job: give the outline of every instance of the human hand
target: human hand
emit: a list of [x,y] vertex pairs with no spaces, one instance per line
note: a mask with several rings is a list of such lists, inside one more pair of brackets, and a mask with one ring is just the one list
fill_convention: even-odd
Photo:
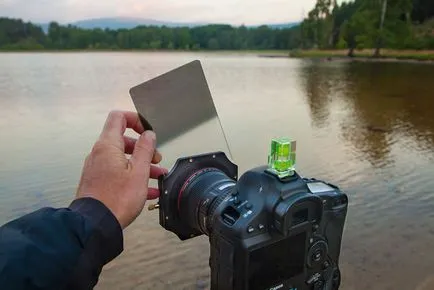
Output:
[[[145,132],[138,115],[134,112],[112,111],[109,115],[99,138],[93,147],[91,153],[87,156],[78,188],[76,198],[92,197],[100,201],[112,211],[123,229],[130,225],[142,211],[147,199],[155,199],[159,197],[159,190],[155,188],[148,188],[149,178],[156,179],[168,170],[152,164],[158,164],[162,159],[161,154],[156,151],[156,138],[154,132],[150,131]],[[141,135],[138,140],[123,135],[128,127]],[[127,159],[126,154],[132,156]]]

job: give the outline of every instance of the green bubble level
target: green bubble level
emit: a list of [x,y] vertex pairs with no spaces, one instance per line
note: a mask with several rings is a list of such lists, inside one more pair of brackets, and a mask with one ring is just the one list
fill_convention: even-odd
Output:
[[295,171],[296,157],[296,141],[292,141],[288,138],[275,138],[271,140],[271,145],[269,154],[268,158],[268,162],[269,170],[277,175],[282,178],[293,175]]

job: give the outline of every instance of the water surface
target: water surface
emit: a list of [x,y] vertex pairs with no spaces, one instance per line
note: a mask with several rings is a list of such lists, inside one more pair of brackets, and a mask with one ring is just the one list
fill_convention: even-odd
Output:
[[[30,54],[0,54],[0,222],[5,222],[43,206],[67,206],[74,196],[83,160],[97,137],[110,109],[134,109],[127,91],[134,85],[196,59],[201,60],[235,160],[239,165],[241,172],[266,162],[269,139],[275,136],[288,135],[298,140],[298,169],[302,175],[320,178],[339,185],[350,196],[350,206],[342,245],[341,266],[343,274],[343,289],[434,289],[434,162],[434,67],[429,65],[382,63],[340,63],[303,60],[259,58],[253,55],[168,53],[86,53]],[[120,257],[105,267],[98,289],[195,289],[199,281],[207,281],[209,277],[208,259],[209,248],[206,236],[182,243],[159,226],[157,212],[144,211],[135,223],[125,231],[125,250]],[[180,146],[187,146],[189,140],[178,143],[174,142],[163,148],[166,166],[172,165]],[[205,143],[197,148],[207,151],[208,139],[202,132],[196,137]]]

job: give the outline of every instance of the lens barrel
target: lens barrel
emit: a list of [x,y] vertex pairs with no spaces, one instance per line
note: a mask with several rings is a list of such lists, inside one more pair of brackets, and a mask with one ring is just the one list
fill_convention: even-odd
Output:
[[178,207],[180,218],[190,226],[208,236],[212,230],[212,216],[216,208],[224,201],[225,197],[235,189],[235,181],[231,179],[221,171],[215,168],[205,168],[196,172],[186,181],[179,194],[178,199]]

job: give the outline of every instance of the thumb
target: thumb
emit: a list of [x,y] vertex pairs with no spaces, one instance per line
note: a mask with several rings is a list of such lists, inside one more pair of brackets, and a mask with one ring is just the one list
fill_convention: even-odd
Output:
[[156,142],[156,134],[152,131],[145,131],[140,137],[136,143],[135,147],[130,160],[133,170],[138,174],[149,178],[150,169],[153,157],[155,152]]

